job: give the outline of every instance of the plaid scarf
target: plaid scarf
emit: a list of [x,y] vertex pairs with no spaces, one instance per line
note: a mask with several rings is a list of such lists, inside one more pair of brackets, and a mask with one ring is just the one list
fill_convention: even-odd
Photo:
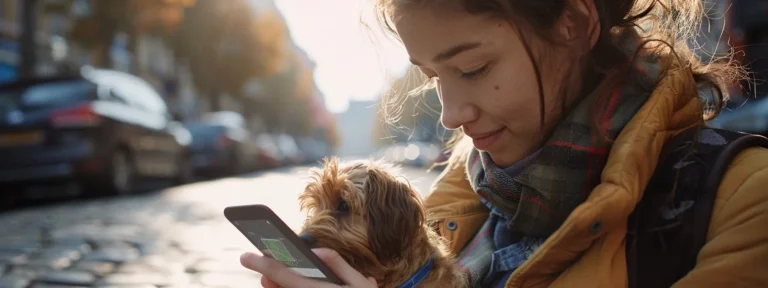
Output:
[[[512,177],[494,163],[486,152],[473,150],[467,160],[467,172],[471,186],[480,196],[505,213],[510,219],[508,226],[510,230],[529,236],[547,237],[559,228],[569,214],[586,199],[594,187],[598,184],[611,147],[611,142],[604,139],[615,139],[624,127],[647,100],[660,75],[661,65],[657,56],[638,56],[633,65],[623,73],[625,80],[618,84],[609,84],[605,80],[601,86],[612,85],[612,87],[600,87],[585,97],[557,126],[536,157],[519,175]],[[616,39],[631,58],[635,55],[639,42],[636,32],[623,32]],[[610,94],[602,94],[597,91],[610,91]]]

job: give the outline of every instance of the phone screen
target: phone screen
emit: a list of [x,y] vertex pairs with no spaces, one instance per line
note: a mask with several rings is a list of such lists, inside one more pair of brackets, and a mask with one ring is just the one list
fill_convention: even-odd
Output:
[[291,269],[296,273],[305,277],[323,279],[328,278],[288,240],[276,227],[271,224],[269,220],[240,220],[234,222],[264,255],[269,256],[282,263]]

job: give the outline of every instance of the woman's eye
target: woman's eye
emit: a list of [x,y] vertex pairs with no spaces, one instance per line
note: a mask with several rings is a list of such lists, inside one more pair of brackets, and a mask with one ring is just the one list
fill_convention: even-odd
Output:
[[349,208],[348,203],[344,200],[343,199],[339,201],[336,208],[336,212],[346,213],[349,212]]
[[488,63],[480,68],[470,72],[462,72],[461,75],[462,78],[471,79],[477,79],[487,74],[489,66]]

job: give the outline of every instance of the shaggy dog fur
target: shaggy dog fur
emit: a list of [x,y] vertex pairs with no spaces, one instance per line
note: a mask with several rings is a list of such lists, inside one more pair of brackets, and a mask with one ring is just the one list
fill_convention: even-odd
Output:
[[448,253],[443,239],[427,224],[425,212],[420,195],[407,183],[399,181],[392,166],[379,161],[360,161],[340,164],[338,159],[334,158],[325,161],[323,169],[313,169],[311,173],[313,180],[299,198],[302,210],[309,214],[301,232],[311,235],[315,241],[314,246],[334,249],[351,265],[366,276],[375,278],[380,287],[395,287],[406,281],[428,261],[430,257],[434,257],[433,267],[428,276],[416,287],[467,287],[466,275],[455,265],[455,259]]

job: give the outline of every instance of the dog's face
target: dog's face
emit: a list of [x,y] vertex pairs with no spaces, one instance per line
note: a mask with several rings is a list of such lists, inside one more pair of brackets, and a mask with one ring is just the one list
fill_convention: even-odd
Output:
[[314,238],[316,247],[324,247],[334,249],[354,267],[367,273],[375,273],[384,269],[389,264],[401,259],[419,234],[423,234],[422,224],[426,221],[420,196],[406,183],[399,181],[389,166],[383,163],[374,161],[358,162],[340,164],[337,159],[326,160],[323,170],[315,170],[311,173],[314,181],[308,185],[300,198],[302,210],[306,210],[309,215],[301,233],[307,233]]

